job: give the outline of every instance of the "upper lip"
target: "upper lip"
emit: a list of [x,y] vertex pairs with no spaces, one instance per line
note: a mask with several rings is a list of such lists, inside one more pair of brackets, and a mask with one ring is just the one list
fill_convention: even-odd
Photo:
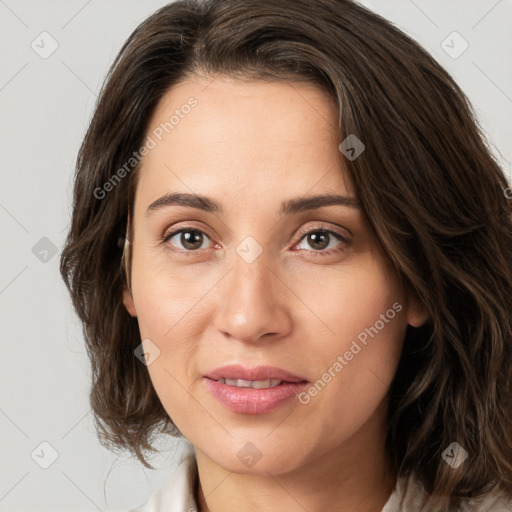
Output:
[[239,379],[249,381],[254,381],[274,379],[290,382],[302,382],[308,380],[299,376],[280,368],[271,366],[260,366],[251,368],[238,365],[224,365],[226,366],[219,367],[207,373],[205,377],[214,380],[218,380],[222,378],[226,379]]

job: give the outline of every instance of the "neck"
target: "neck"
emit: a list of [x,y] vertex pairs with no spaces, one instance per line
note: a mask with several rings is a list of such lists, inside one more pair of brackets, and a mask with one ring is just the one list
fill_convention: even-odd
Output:
[[381,427],[385,426],[385,414],[376,414],[384,421],[376,422],[375,417],[350,438],[339,446],[316,458],[305,460],[304,464],[290,472],[278,474],[240,474],[227,471],[216,463],[202,452],[196,449],[199,476],[196,497],[200,512],[233,512],[242,510],[249,512],[275,512],[285,510],[293,512],[380,512],[392,493],[395,483],[395,476],[391,468],[385,448],[385,438]]

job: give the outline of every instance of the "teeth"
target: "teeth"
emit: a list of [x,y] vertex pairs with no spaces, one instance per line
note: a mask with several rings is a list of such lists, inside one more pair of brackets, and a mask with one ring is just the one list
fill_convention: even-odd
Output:
[[282,381],[278,379],[271,379],[255,381],[248,381],[240,379],[226,379],[222,378],[217,381],[219,382],[231,386],[243,388],[248,388],[259,389],[276,387],[282,383]]
[[255,389],[269,388],[275,387],[281,384],[282,382],[281,380],[277,379],[268,379],[270,380],[258,381],[252,381],[251,386],[251,387]]

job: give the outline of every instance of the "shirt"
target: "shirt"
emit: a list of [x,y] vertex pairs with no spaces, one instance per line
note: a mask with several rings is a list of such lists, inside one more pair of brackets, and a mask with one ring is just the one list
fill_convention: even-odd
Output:
[[[193,455],[187,455],[181,462],[165,486],[153,492],[145,503],[127,512],[198,512],[198,507],[193,494],[198,473],[195,459]],[[422,503],[426,500],[427,494],[421,484],[413,479],[400,479],[381,512],[421,512]],[[475,500],[468,500],[459,511],[462,512],[512,512],[512,503],[504,500],[495,494]],[[403,498],[402,508],[399,507]]]

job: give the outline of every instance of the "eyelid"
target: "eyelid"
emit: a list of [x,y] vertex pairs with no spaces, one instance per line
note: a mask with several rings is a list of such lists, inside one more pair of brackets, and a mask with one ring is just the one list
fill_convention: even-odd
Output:
[[308,234],[312,232],[320,231],[324,231],[338,236],[346,242],[350,241],[352,234],[346,230],[349,234],[340,233],[331,227],[323,224],[317,224],[319,225],[311,226],[300,231],[299,230],[298,236],[300,237],[299,241],[303,240],[303,236]]

